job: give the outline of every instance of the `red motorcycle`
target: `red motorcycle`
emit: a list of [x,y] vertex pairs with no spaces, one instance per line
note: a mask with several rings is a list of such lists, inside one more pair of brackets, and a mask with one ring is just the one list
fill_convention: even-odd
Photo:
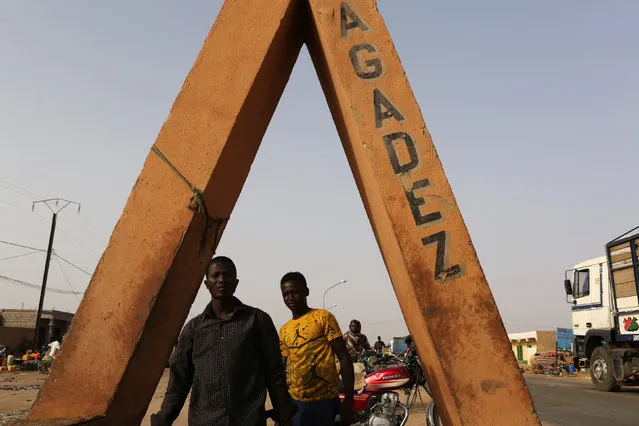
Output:
[[[406,340],[408,347],[404,361],[404,365],[394,365],[382,368],[366,375],[365,380],[366,385],[362,391],[354,394],[354,417],[352,425],[357,426],[371,425],[380,426],[401,426],[405,425],[409,415],[409,410],[415,401],[419,393],[419,388],[423,387],[427,394],[432,395],[426,381],[412,340],[409,335]],[[435,426],[442,425],[432,400],[427,409],[427,426]],[[396,391],[403,391],[407,396],[406,403],[400,402],[400,394]],[[345,394],[341,393],[339,397],[343,400]]]

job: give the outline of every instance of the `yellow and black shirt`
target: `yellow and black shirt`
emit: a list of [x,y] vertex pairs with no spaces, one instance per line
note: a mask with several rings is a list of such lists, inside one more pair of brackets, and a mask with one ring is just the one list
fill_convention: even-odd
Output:
[[342,334],[335,318],[330,312],[322,309],[312,309],[300,318],[289,320],[280,330],[280,347],[282,354],[287,360],[286,372],[289,391],[292,398],[301,402],[317,401],[338,397],[339,378],[334,353],[329,343],[336,338],[342,338]]

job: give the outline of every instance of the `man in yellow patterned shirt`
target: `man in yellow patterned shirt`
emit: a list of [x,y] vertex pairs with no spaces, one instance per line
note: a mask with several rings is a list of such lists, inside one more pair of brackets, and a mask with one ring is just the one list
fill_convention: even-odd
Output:
[[[294,315],[280,330],[280,344],[282,355],[286,361],[286,373],[289,392],[299,410],[292,420],[293,426],[333,426],[335,417],[339,412],[341,425],[349,425],[353,415],[353,401],[354,375],[353,366],[338,324],[334,316],[326,310],[309,308],[307,302],[309,291],[305,277],[300,272],[289,272],[281,280],[281,289],[284,302]],[[336,355],[340,363],[340,368],[345,391],[345,397],[340,409],[339,388],[339,376],[335,360]]]

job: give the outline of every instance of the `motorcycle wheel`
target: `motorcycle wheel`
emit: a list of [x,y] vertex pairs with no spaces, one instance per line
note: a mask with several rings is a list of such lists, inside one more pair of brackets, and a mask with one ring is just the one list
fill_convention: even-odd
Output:
[[427,409],[427,426],[443,426],[443,425],[437,411],[436,405],[435,405],[434,401],[431,401],[428,406]]

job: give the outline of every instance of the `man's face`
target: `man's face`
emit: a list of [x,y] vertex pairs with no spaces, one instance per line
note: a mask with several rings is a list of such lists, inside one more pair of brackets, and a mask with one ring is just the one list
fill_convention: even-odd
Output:
[[307,305],[308,288],[305,287],[303,283],[296,281],[287,281],[281,287],[282,295],[285,305],[293,312],[299,312],[304,309]]
[[205,284],[213,299],[221,299],[231,297],[234,293],[239,282],[236,276],[236,272],[233,267],[225,262],[215,262],[210,266]]
[[352,333],[359,334],[361,331],[361,325],[358,323],[353,321],[353,322],[350,323],[349,327]]

